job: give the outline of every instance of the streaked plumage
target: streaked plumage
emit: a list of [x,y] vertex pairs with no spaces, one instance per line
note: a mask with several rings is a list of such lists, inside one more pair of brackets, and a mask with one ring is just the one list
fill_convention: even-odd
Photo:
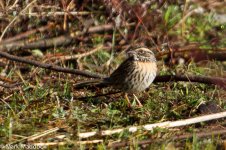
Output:
[[144,90],[149,87],[149,86],[153,81],[156,75],[157,70],[156,61],[153,52],[146,48],[137,48],[139,49],[132,50],[128,52],[127,51],[128,58],[111,74],[109,78],[104,79],[103,83],[104,82],[106,82],[114,88],[121,90],[121,91],[130,93],[139,92]]
[[147,48],[142,47],[134,50],[129,50],[127,53],[128,58],[108,77],[101,80],[95,80],[87,81],[76,85],[80,87],[88,85],[90,86],[90,84],[95,85],[103,85],[110,86],[115,89],[121,90],[123,92],[128,93],[132,93],[144,91],[147,87],[148,88],[155,78],[156,77],[157,69],[156,59],[153,52]]

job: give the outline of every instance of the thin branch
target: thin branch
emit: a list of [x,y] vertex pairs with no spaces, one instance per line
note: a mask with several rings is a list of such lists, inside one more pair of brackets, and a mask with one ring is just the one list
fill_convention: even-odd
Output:
[[[43,39],[35,41],[36,42],[20,41],[11,43],[1,44],[0,45],[0,51],[9,51],[7,52],[15,51],[23,49],[35,49],[40,48],[38,49],[47,48],[68,45],[75,42],[75,37],[77,37],[83,35],[87,33],[94,33],[106,31],[112,30],[114,27],[114,25],[112,24],[106,24],[102,25],[91,27],[85,32],[79,31],[72,33],[69,35],[63,35],[56,37],[47,39]],[[129,23],[131,24],[124,25],[123,27],[132,26],[135,24],[133,23]]]
[[7,106],[8,106],[8,109],[9,107],[15,117],[16,115],[16,113],[15,112],[10,105],[11,104],[8,104],[5,100],[12,96],[13,95],[9,95],[9,96],[3,99],[0,98],[1,101]]
[[60,36],[48,39],[44,39],[38,40],[34,42],[22,41],[14,42],[6,44],[1,44],[0,47],[0,51],[7,51],[9,52],[24,49],[33,49],[40,48],[38,49],[47,48],[61,46],[71,44],[69,43],[73,43],[74,40],[73,37],[72,37],[68,35],[63,35],[61,36]]
[[210,84],[214,84],[219,86],[225,89],[226,89],[226,80],[225,78],[215,77],[200,76],[192,75],[166,75],[162,76],[157,76],[154,81],[154,83],[161,82],[178,81],[196,82],[201,83]]
[[73,55],[61,56],[56,56],[49,59],[48,58],[48,62],[50,60],[57,59],[61,59],[57,61],[65,61],[75,59],[77,59],[88,56],[102,49],[103,48],[105,47],[102,45],[101,45],[99,46],[94,49],[84,53],[80,54]]
[[103,76],[92,73],[91,72],[83,71],[75,69],[65,68],[57,66],[50,64],[41,63],[37,61],[33,60],[24,59],[24,58],[12,55],[9,54],[4,52],[0,51],[0,56],[8,59],[14,61],[23,63],[32,65],[38,67],[47,69],[59,72],[69,73],[83,76],[87,77],[96,78],[102,78]]
[[[194,45],[190,44],[192,45],[187,45],[181,46],[180,44],[179,48],[177,45],[171,47],[174,49],[173,53],[176,54],[185,53],[187,52],[191,54],[187,56],[196,59],[196,57],[200,57],[200,53],[202,56],[203,57],[198,59],[202,60],[205,59],[212,60],[225,61],[226,59],[226,49],[225,47],[219,48],[200,48],[201,45]],[[156,54],[156,58],[159,59],[166,55],[169,55],[171,52],[167,50],[166,51],[160,52]],[[154,50],[155,50],[155,48],[151,49]]]
[[61,128],[56,127],[39,133],[37,133],[33,135],[26,137],[23,138],[12,142],[8,144],[14,144],[25,141],[25,140],[29,141],[33,141],[34,140],[42,137],[52,133],[56,132]]
[[42,137],[50,134],[58,131],[59,129],[60,128],[56,127],[42,132],[41,133],[37,133],[33,135],[28,137],[27,140],[28,141],[33,141],[37,139],[42,138]]
[[66,14],[73,15],[77,15],[75,16],[79,15],[80,16],[92,14],[89,12],[85,12],[87,11],[82,12],[72,11],[71,12],[67,11],[68,12],[38,12],[26,13],[22,14],[23,16],[26,15],[35,17],[42,16],[62,16]]
[[[79,31],[77,31],[73,33],[71,33],[71,37],[72,35],[73,37],[82,35],[86,33],[94,33],[106,31],[113,30],[115,26],[114,24],[103,24],[105,25],[101,25],[88,28],[89,29],[85,32]],[[134,23],[130,23],[128,24],[122,25],[122,27],[128,27],[133,26],[136,24]]]
[[0,83],[0,86],[6,88],[14,88],[22,84],[20,83],[8,84],[4,84]]
[[13,83],[13,81],[11,79],[1,75],[0,73],[0,81],[9,82],[9,83]]
[[158,127],[162,128],[166,128],[179,127],[189,125],[203,122],[207,121],[214,120],[226,117],[226,111],[224,112],[222,112],[208,115],[192,118],[182,120],[174,121],[168,121],[160,123],[150,124],[145,125],[141,126],[134,126],[126,128],[122,128],[110,130],[106,130],[98,132],[97,131],[91,132],[82,133],[78,133],[78,137],[83,138],[87,138],[92,137],[96,135],[104,136],[122,133],[122,132],[127,131],[132,132],[132,133],[137,131],[140,130],[144,130],[151,131],[155,128]]
[[70,142],[72,141],[68,142],[55,142],[41,143],[32,143],[32,145],[44,147],[49,146],[47,147],[56,146],[61,146],[69,144],[77,145],[81,145],[94,144],[102,143],[105,141],[101,139],[102,140],[92,140],[84,141],[80,141]]
[[[166,139],[148,139],[140,141],[137,141],[136,144],[139,145],[145,145],[153,143],[159,143],[167,141],[173,141],[180,140],[189,139],[194,137],[194,133],[190,134],[187,134],[181,135]],[[226,130],[224,128],[223,130],[211,131],[199,132],[201,133],[195,133],[196,137],[200,138],[209,137],[211,136],[213,139],[213,136],[217,136],[226,134]],[[121,142],[113,142],[109,143],[107,147],[110,148],[117,148],[122,147],[129,146],[133,144],[135,144],[128,141],[123,141]]]
[[32,30],[27,31],[20,34],[19,34],[7,39],[2,39],[4,40],[0,42],[0,44],[5,43],[3,44],[9,43],[11,42],[20,40],[25,38],[29,36],[38,32],[42,32],[47,30],[53,27],[54,25],[54,23],[48,23],[50,24],[37,28],[36,28]]

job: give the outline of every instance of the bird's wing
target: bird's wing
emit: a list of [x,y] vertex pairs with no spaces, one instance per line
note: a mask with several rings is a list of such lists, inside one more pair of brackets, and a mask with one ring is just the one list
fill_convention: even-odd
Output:
[[109,82],[111,84],[122,84],[124,83],[126,78],[128,78],[128,74],[129,75],[133,72],[135,71],[135,63],[133,61],[129,60],[133,58],[129,58],[123,62],[110,76],[110,77],[105,79],[105,81]]

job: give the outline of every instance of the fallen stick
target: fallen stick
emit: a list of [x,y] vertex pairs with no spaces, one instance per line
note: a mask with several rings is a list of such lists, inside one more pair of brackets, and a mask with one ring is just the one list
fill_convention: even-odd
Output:
[[[109,31],[114,29],[114,25],[112,24],[105,24],[103,25],[89,27],[86,32],[81,31],[77,31],[72,33],[71,32],[69,36],[68,34],[65,35],[59,35],[61,36],[46,39],[42,39],[32,42],[21,40],[8,43],[9,42],[5,43],[4,42],[0,43],[0,51],[5,51],[9,52],[28,49],[41,49],[55,47],[68,45],[73,43],[76,41],[75,37],[81,36],[87,33],[91,34],[100,32]],[[122,27],[134,26],[134,23],[130,23],[130,24],[123,25]],[[22,32],[21,34],[23,34]],[[5,40],[7,40],[6,38]]]
[[76,69],[65,68],[57,66],[52,64],[43,63],[37,62],[39,61],[25,59],[21,57],[16,56],[8,54],[8,53],[0,51],[0,56],[8,59],[14,61],[23,63],[32,65],[38,67],[47,69],[60,72],[75,74],[87,77],[96,78],[102,78],[102,76],[100,75],[95,74],[87,71],[83,71]]
[[103,143],[103,140],[92,140],[88,141],[82,141],[68,142],[54,142],[40,143],[31,143],[31,145],[43,147],[47,147],[48,145],[48,147],[55,146],[61,146],[69,144],[78,145],[94,144]]
[[14,42],[25,38],[36,33],[40,32],[40,33],[52,28],[53,27],[56,25],[53,23],[48,23],[50,24],[41,27],[30,30],[16,35],[7,39],[2,39],[4,40],[0,42],[0,44],[6,44],[12,42],[10,43],[14,43]]
[[0,86],[4,88],[14,88],[20,85],[22,84],[20,83],[9,84],[3,83],[5,84],[0,83]]
[[[218,136],[226,134],[226,130],[224,129],[222,130],[212,131],[208,131],[197,133],[187,134],[171,137],[173,138],[166,138],[168,139],[163,138],[159,139],[154,139],[152,138],[139,141],[136,142],[137,145],[149,145],[153,143],[160,143],[168,141],[172,141],[185,140],[190,139],[194,137],[194,135],[199,138],[210,137],[210,135],[213,139],[213,136]],[[113,142],[109,143],[107,147],[110,148],[116,149],[117,148],[133,145],[134,143],[130,141],[122,141],[118,142]]]
[[80,133],[78,133],[78,137],[81,138],[88,138],[96,135],[105,136],[114,134],[118,133],[117,134],[121,133],[125,131],[128,131],[132,133],[137,131],[140,130],[145,130],[150,131],[157,127],[164,128],[169,128],[185,126],[187,125],[194,124],[207,121],[214,120],[221,118],[225,118],[226,116],[226,111],[224,112],[222,112],[208,115],[192,118],[182,120],[174,121],[168,121],[160,123],[150,124],[145,125],[141,126],[134,126],[126,128],[122,128],[110,130],[99,131]]
[[202,76],[190,75],[165,75],[161,76],[157,76],[154,81],[154,83],[161,82],[178,81],[195,82],[209,84],[214,84],[219,86],[223,88],[224,89],[226,89],[226,80],[225,78],[215,77]]
[[56,127],[39,133],[37,133],[33,135],[26,137],[23,138],[12,142],[8,144],[14,144],[28,140],[26,141],[32,141],[47,135],[58,131],[59,129],[60,128]]
[[87,11],[81,12],[73,11],[69,12],[71,11],[66,12],[68,11],[62,12],[57,11],[55,12],[32,12],[21,14],[22,16],[26,16],[24,15],[29,16],[37,17],[40,16],[62,16],[66,14],[79,16],[88,15],[92,13]]
[[40,133],[38,133],[28,137],[27,140],[28,141],[33,141],[37,139],[47,135],[55,132],[59,130],[58,126],[57,128],[56,126],[55,128],[44,131]]
[[47,39],[41,39],[34,42],[24,41],[25,40],[16,41],[8,43],[4,43],[0,44],[0,51],[5,51],[10,52],[19,50],[24,49],[22,50],[29,49],[40,49],[54,47],[62,46],[67,45],[74,42],[75,41],[74,38],[69,35],[62,35],[60,36]]
[[61,56],[56,56],[49,59],[48,58],[48,62],[50,60],[57,59],[59,61],[65,61],[75,59],[80,59],[80,58],[88,56],[102,49],[103,48],[105,47],[102,45],[99,46],[94,49],[84,53],[80,54],[71,55]]

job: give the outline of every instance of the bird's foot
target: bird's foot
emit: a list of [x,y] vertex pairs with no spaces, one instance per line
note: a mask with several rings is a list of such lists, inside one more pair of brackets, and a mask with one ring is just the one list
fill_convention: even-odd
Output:
[[135,94],[133,94],[133,95],[135,99],[138,104],[138,107],[143,107],[142,103],[141,103]]

